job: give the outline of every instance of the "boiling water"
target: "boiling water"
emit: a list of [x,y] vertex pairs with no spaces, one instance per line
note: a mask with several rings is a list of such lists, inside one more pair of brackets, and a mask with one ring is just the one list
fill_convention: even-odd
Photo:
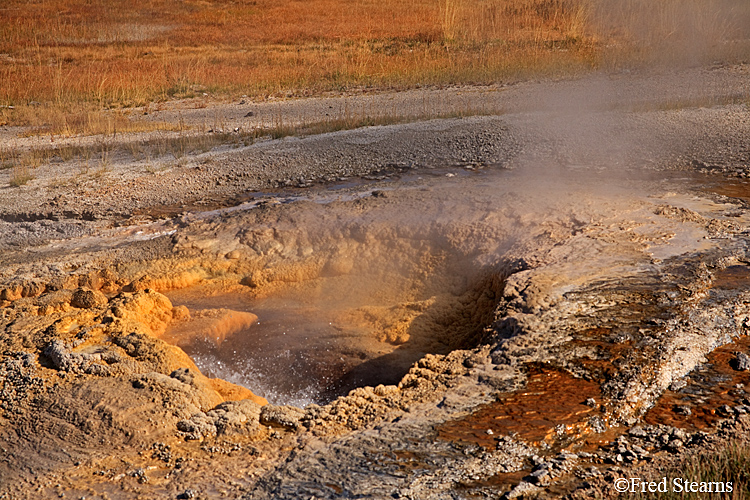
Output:
[[228,312],[213,322],[211,328],[187,324],[171,334],[176,338],[184,335],[186,330],[197,328],[203,332],[216,331],[216,323],[231,322],[232,311],[248,311],[259,317],[250,327],[224,328],[225,337],[217,339],[211,334],[192,336],[190,342],[177,342],[191,357],[202,372],[208,376],[220,378],[245,387],[275,404],[290,404],[303,407],[311,403],[324,403],[359,386],[395,383],[402,377],[412,362],[422,356],[422,352],[406,352],[394,353],[394,345],[377,341],[368,329],[342,321],[334,311],[295,297],[255,299],[240,293],[196,298],[189,291],[170,294],[175,305],[187,305],[192,312],[212,308],[225,308]]

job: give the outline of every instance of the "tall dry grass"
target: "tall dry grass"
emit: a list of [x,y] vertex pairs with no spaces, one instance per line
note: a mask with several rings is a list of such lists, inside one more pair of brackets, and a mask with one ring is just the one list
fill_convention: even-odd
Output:
[[582,41],[587,35],[587,10],[589,6],[583,0],[485,0],[478,3],[464,0],[441,0],[441,14],[443,33],[445,40],[476,43],[499,42],[546,46],[543,44],[577,41]]
[[[746,442],[733,442],[724,448],[711,452],[703,452],[687,454],[680,464],[654,474],[656,477],[649,480],[660,481],[664,476],[668,478],[669,484],[666,492],[625,494],[624,498],[633,500],[646,498],[656,500],[697,500],[709,497],[730,500],[745,500],[750,498],[750,451]],[[678,488],[673,488],[671,481],[675,478],[680,478],[682,486],[687,481],[695,483],[703,483],[707,489],[706,483],[714,483],[711,487],[714,493],[686,492],[682,491]],[[728,491],[727,483],[732,483],[732,491]],[[716,483],[723,483],[724,488],[720,488]]]
[[255,96],[313,93],[362,86],[410,87],[417,84],[450,83],[518,78],[525,74],[564,71],[591,65],[591,51],[585,46],[561,57],[553,43],[582,37],[569,31],[573,0],[423,0],[355,0],[253,0],[190,2],[175,0],[91,0],[84,2],[53,0],[32,3],[20,0],[6,0],[0,7],[0,104],[14,108],[0,108],[0,121],[41,127],[53,122],[57,128],[82,129],[63,124],[55,113],[81,114],[81,102],[95,110],[139,106],[157,100],[221,94],[245,94]]
[[253,97],[299,95],[366,86],[401,88],[417,85],[504,81],[536,76],[571,74],[606,64],[630,63],[648,59],[648,53],[670,54],[664,47],[704,58],[713,52],[700,48],[704,45],[726,49],[730,39],[742,39],[742,20],[750,20],[750,3],[745,0],[411,0],[207,0],[199,3],[176,0],[45,0],[41,2],[6,0],[0,4],[0,123],[30,125],[41,131],[61,133],[101,133],[112,119],[127,128],[128,118],[96,117],[103,110],[127,108],[169,99],[246,94]]

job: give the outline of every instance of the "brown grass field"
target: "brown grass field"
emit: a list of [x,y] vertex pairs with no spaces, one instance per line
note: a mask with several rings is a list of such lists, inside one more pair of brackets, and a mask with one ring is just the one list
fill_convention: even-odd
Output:
[[[272,0],[17,0],[5,0],[0,7],[0,124],[29,125],[58,133],[96,133],[101,127],[100,111],[135,107],[176,98],[298,96],[361,88],[408,88],[420,85],[479,83],[571,75],[623,60],[622,53],[643,57],[631,41],[652,48],[654,40],[675,39],[686,15],[692,23],[690,5],[701,20],[688,28],[705,39],[728,33],[729,19],[738,19],[736,5],[727,16],[726,0],[612,0],[604,10],[592,0]],[[737,0],[744,16],[750,8]]]

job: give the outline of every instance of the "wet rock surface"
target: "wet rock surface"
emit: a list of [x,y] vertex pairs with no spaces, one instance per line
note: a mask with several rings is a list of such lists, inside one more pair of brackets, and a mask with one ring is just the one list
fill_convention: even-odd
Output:
[[[267,153],[242,152],[231,166],[254,176],[266,154],[280,158],[281,170],[266,169],[268,185],[287,183],[286,167],[298,171],[293,180],[307,185],[310,170],[325,178],[351,163],[367,178],[350,185],[259,194],[253,202],[228,208],[226,192],[216,188],[219,210],[187,213],[148,223],[83,221],[71,230],[70,221],[5,222],[3,227],[0,287],[0,493],[13,498],[101,497],[114,498],[340,498],[344,497],[441,498],[613,495],[610,480],[640,467],[654,467],[742,435],[750,408],[747,333],[750,300],[747,243],[750,212],[735,183],[730,197],[721,188],[721,177],[747,160],[737,138],[748,124],[742,105],[669,111],[588,113],[592,122],[549,131],[572,116],[565,113],[540,121],[528,113],[380,128],[286,142]],[[302,408],[288,404],[272,391],[255,395],[253,369],[240,373],[235,350],[250,368],[264,365],[260,346],[284,353],[277,376],[302,368],[317,393]],[[261,337],[266,311],[279,305],[319,329],[295,336],[290,328]],[[621,144],[599,150],[581,146],[602,123],[639,131]],[[619,156],[603,169],[602,158],[624,147],[635,151]],[[669,152],[652,150],[672,137]],[[645,135],[654,141],[632,146]]]

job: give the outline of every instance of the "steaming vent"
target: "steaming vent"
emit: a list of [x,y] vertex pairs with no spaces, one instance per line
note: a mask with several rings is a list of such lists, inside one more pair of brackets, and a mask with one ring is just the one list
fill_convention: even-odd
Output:
[[[492,269],[463,270],[456,275],[449,274],[457,264],[448,265],[447,254],[439,257],[428,251],[420,252],[421,258],[408,273],[404,267],[374,274],[354,265],[345,273],[324,274],[294,283],[286,283],[267,295],[240,289],[227,293],[200,287],[171,293],[173,303],[187,306],[191,316],[171,327],[166,339],[182,347],[193,359],[204,374],[244,386],[275,404],[290,404],[303,407],[311,403],[323,404],[359,386],[397,383],[413,363],[428,353],[447,353],[454,349],[474,347],[482,340],[484,327],[490,323],[503,283],[502,272]],[[425,259],[438,261],[430,274],[418,273],[417,265]],[[449,282],[449,291],[437,290]],[[379,265],[369,260],[374,269]]]
[[167,293],[175,306],[185,305],[190,317],[173,324],[164,339],[183,348],[205,374],[241,385],[277,404],[309,405],[325,403],[361,385],[397,384],[413,363],[428,353],[444,354],[456,349],[473,347],[481,343],[501,295],[507,268],[503,255],[513,243],[512,221],[487,208],[486,200],[465,199],[459,205],[438,195],[420,208],[410,206],[408,194],[401,203],[375,196],[370,199],[374,206],[364,214],[330,215],[331,208],[312,204],[292,204],[277,212],[274,219],[242,224],[238,265],[246,270],[240,284],[210,282]]

